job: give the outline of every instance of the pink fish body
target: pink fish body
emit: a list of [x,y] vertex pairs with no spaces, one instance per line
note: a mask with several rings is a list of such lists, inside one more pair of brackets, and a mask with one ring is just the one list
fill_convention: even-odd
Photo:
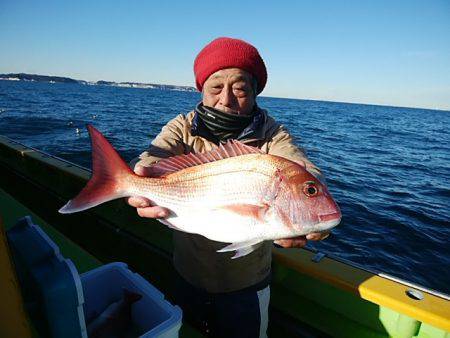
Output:
[[151,168],[155,175],[151,177],[141,177],[135,174],[120,157],[103,135],[92,126],[87,126],[91,136],[93,156],[93,173],[91,179],[80,193],[60,209],[60,213],[71,213],[85,210],[110,200],[131,196],[143,196],[151,200],[156,204],[171,210],[169,217],[161,221],[170,227],[186,232],[199,234],[216,241],[232,243],[218,252],[237,251],[233,258],[241,257],[251,252],[264,241],[298,236],[330,229],[338,224],[341,218],[340,210],[325,186],[301,165],[281,157],[265,154],[255,148],[247,146],[237,141],[231,141],[210,152],[177,156],[160,161]]

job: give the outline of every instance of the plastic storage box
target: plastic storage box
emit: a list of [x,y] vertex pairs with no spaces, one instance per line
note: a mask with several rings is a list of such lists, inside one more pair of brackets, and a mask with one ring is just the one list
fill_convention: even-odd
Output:
[[133,304],[131,315],[134,328],[133,332],[139,332],[140,336],[144,338],[153,337],[169,338],[174,337],[178,337],[178,332],[181,326],[182,312],[180,308],[172,305],[164,299],[164,295],[138,274],[130,271],[125,263],[116,262],[108,264],[85,273],[81,275],[81,279],[85,302],[84,307],[84,311],[86,318],[90,318],[94,313],[99,313],[110,304],[122,297],[123,288],[140,294],[144,297],[137,302]]
[[25,302],[28,310],[38,331],[46,336],[58,338],[87,337],[85,318],[90,318],[101,313],[110,304],[120,299],[123,294],[123,288],[141,294],[142,298],[131,306],[132,337],[156,337],[167,338],[178,337],[178,332],[181,326],[182,313],[180,307],[172,305],[164,299],[164,295],[138,274],[130,271],[125,263],[111,263],[85,273],[80,276],[72,262],[61,255],[58,247],[38,226],[33,224],[30,217],[26,217],[18,221],[16,225],[7,231],[7,235]]
[[87,337],[83,311],[83,305],[84,301],[81,283],[78,272],[72,262],[61,255],[58,246],[43,232],[39,226],[33,224],[31,218],[27,216],[19,220],[12,228],[6,232],[22,294],[25,307],[37,330],[42,337]]

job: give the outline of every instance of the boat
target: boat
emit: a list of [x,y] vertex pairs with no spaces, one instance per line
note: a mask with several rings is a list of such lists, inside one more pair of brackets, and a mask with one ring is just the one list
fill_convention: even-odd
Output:
[[[441,338],[450,337],[450,296],[382,273],[373,272],[355,264],[323,253],[305,249],[281,249],[273,247],[273,275],[271,289],[269,337],[400,337]],[[10,227],[18,218],[29,215],[56,241],[67,258],[71,258],[79,271],[83,272],[103,264],[116,261],[125,262],[171,299],[173,293],[172,282],[175,273],[171,261],[172,243],[171,230],[155,220],[138,218],[134,209],[125,204],[123,200],[112,201],[81,213],[62,215],[57,210],[79,192],[91,175],[88,169],[27,146],[0,135],[0,214],[6,227]],[[187,323],[183,323],[180,333],[180,337],[201,337],[202,333]],[[2,327],[5,320],[4,315],[0,323]]]

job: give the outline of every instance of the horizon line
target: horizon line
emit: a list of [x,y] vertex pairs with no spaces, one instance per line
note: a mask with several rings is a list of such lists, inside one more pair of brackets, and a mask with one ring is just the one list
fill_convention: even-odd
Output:
[[[376,103],[358,102],[338,101],[334,101],[322,99],[304,98],[291,97],[281,96],[266,96],[262,95],[258,97],[281,99],[302,100],[308,101],[327,102],[347,104],[364,105],[401,108],[412,109],[432,110],[446,112],[450,112],[450,108],[432,108],[428,107],[408,106],[397,106],[393,105]],[[158,83],[135,82],[131,81],[122,81],[120,82],[108,80],[103,80],[101,79],[94,82],[103,81],[118,83],[128,83],[147,84],[151,84],[167,86],[174,86],[194,88],[196,89],[196,87],[191,85],[178,85]],[[22,74],[42,76],[48,76],[68,78],[77,81],[92,82],[94,81],[82,80],[78,79],[67,76],[55,75],[50,75],[36,74],[21,72],[11,72],[7,73],[3,73],[3,75],[10,74]],[[197,90],[196,93],[202,93]],[[132,88],[135,89],[140,89],[138,88]]]

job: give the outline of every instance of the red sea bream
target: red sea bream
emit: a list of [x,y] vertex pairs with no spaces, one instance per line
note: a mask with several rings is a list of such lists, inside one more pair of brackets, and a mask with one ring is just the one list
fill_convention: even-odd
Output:
[[300,164],[281,157],[266,154],[255,148],[243,144],[237,141],[230,141],[210,152],[176,156],[160,161],[152,167],[153,177],[141,177],[135,174],[120,157],[103,135],[92,126],[88,126],[92,144],[93,160],[93,173],[91,179],[79,194],[60,209],[60,213],[72,213],[84,210],[111,200],[131,196],[142,196],[171,211],[169,217],[160,221],[170,227],[184,232],[200,234],[214,241],[231,243],[218,252],[236,251],[235,258],[249,254],[264,241],[293,237],[331,229],[340,222],[341,212],[326,187]]

